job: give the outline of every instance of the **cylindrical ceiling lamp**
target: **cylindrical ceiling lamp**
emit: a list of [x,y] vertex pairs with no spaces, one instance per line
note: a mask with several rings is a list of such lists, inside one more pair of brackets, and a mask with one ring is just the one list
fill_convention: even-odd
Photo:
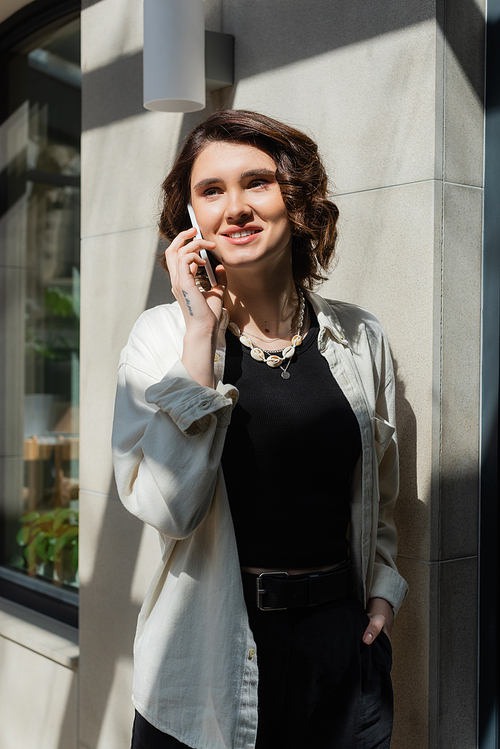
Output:
[[205,108],[205,29],[204,0],[144,0],[144,108],[166,112],[191,112]]

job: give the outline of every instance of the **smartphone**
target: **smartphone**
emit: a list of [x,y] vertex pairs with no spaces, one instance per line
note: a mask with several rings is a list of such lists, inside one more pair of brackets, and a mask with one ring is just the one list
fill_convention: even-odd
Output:
[[[215,267],[219,264],[210,252],[204,249],[200,249],[200,256],[207,261],[204,267],[206,271],[211,284],[211,286],[216,286],[217,282],[214,271]],[[192,205],[188,203],[187,207],[192,225],[198,231],[194,238],[202,238],[202,234],[195,215]]]

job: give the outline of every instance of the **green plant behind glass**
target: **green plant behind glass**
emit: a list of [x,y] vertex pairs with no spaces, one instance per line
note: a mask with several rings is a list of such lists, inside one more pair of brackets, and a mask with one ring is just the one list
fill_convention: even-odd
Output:
[[67,360],[69,352],[79,352],[78,330],[79,326],[79,301],[74,293],[69,293],[56,286],[50,286],[44,290],[44,299],[45,321],[50,320],[50,325],[42,331],[31,331],[27,324],[26,329],[26,347],[49,360]]
[[17,535],[16,540],[23,551],[23,557],[18,560],[17,566],[25,568],[31,576],[39,575],[45,578],[49,577],[57,584],[74,582],[78,566],[78,511],[70,508],[56,508],[46,512],[33,511],[25,514],[21,519],[22,526]]

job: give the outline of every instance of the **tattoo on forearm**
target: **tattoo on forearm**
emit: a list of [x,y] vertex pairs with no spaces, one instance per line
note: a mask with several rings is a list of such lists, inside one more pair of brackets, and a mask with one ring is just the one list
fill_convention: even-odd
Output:
[[189,299],[187,298],[187,294],[183,289],[182,291],[185,301],[186,305],[188,309],[190,316],[194,316]]

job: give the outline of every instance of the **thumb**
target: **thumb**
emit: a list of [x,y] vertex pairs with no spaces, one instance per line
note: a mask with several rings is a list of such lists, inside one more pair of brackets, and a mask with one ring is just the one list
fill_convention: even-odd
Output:
[[366,628],[362,639],[365,644],[370,645],[378,636],[383,628],[385,621],[385,617],[381,614],[368,614],[370,620]]

